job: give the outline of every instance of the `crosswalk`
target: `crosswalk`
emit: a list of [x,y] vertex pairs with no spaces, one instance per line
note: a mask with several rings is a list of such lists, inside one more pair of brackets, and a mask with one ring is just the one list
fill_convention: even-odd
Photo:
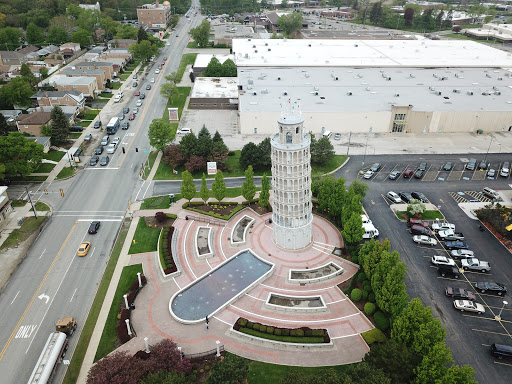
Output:
[[477,202],[489,202],[493,201],[489,198],[488,198],[481,193],[477,191],[466,191],[462,192],[449,192],[450,196],[458,203]]

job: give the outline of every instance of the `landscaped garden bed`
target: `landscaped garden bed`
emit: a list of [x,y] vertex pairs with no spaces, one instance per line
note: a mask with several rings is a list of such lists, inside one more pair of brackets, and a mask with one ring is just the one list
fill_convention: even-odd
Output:
[[246,207],[235,202],[223,202],[219,203],[217,202],[204,204],[203,202],[188,202],[183,204],[182,208],[192,211],[200,213],[224,220],[228,220],[235,214],[241,210]]
[[174,233],[175,227],[166,227],[168,228],[163,228],[160,236],[159,253],[160,261],[165,275],[167,275],[177,271],[177,267],[172,253],[172,238]]
[[131,335],[129,335],[125,319],[130,319],[131,311],[133,309],[135,309],[134,302],[137,295],[142,288],[147,282],[146,277],[141,273],[141,279],[142,287],[139,287],[138,277],[136,276],[127,293],[126,292],[129,309],[126,308],[126,304],[124,300],[124,293],[119,306],[120,310],[117,317],[118,321],[116,326],[117,330],[117,337],[118,339],[116,344],[120,345],[125,343],[131,339]]
[[256,200],[252,202],[247,204],[253,211],[260,215],[264,215],[273,211],[271,206],[265,207],[260,205],[259,200]]

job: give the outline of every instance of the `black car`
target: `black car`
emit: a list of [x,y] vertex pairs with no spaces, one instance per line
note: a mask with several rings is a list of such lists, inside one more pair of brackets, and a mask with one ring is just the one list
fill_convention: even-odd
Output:
[[146,85],[146,90],[151,90],[151,85],[149,84]]
[[95,149],[95,155],[101,155],[103,151],[103,147],[104,146],[100,145]]
[[90,166],[94,166],[98,163],[99,159],[99,156],[95,155],[91,157],[89,164]]
[[400,192],[399,195],[402,200],[407,203],[409,203],[413,198],[413,197],[410,193],[404,192]]
[[376,172],[381,168],[381,164],[379,163],[374,163],[370,168],[371,171]]
[[444,166],[443,165],[443,170],[446,171],[450,171],[452,168],[453,167],[453,163],[451,162],[446,162]]
[[145,93],[141,93],[139,97],[139,99],[145,99]]
[[417,170],[414,174],[414,178],[421,179],[423,177],[424,173],[424,171],[422,170]]
[[445,287],[445,295],[454,299],[468,300],[473,301],[477,298],[476,297],[474,293],[461,288]]
[[425,162],[423,162],[419,164],[418,169],[419,170],[421,171],[425,171],[427,167],[427,163]]
[[100,226],[100,222],[98,221],[92,221],[88,230],[88,233],[91,234],[96,234]]
[[97,120],[94,124],[94,128],[97,129],[101,128],[102,124],[100,120]]
[[71,126],[69,129],[70,132],[82,132],[84,128],[81,126]]
[[128,107],[124,107],[126,108],[123,108],[123,112],[124,114],[128,114],[130,110]]
[[411,194],[413,198],[417,199],[424,203],[427,203],[428,201],[426,197],[423,193],[419,192],[412,192]]
[[462,241],[458,240],[454,240],[456,241],[448,241],[445,243],[445,247],[448,249],[452,250],[453,249],[469,249],[468,245]]
[[3,178],[4,179],[0,179],[0,186],[9,186],[11,182],[9,179]]
[[488,163],[484,160],[483,160],[479,163],[478,168],[478,169],[482,170],[486,170],[488,166]]
[[129,122],[123,122],[121,126],[121,127],[123,130],[127,130],[129,127]]
[[457,279],[460,277],[460,273],[459,269],[455,266],[452,266],[443,264],[439,264],[438,267],[438,274],[443,277],[447,276],[451,276]]
[[499,296],[504,295],[507,293],[507,289],[505,285],[499,283],[491,282],[478,282],[474,284],[475,289],[476,289],[482,293],[485,293],[486,291],[498,294]]
[[106,166],[109,162],[109,156],[105,156],[101,158],[100,163],[101,166]]

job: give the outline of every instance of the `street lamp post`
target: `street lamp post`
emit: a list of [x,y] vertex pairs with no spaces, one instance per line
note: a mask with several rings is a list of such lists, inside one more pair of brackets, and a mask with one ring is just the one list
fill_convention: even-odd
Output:
[[492,135],[491,138],[486,154],[484,160],[485,163],[491,146],[491,145],[494,138]]
[[503,304],[498,315],[496,316],[496,320],[499,321],[501,320],[501,314],[503,310],[505,305],[508,305],[508,302],[504,300],[503,303]]
[[370,127],[369,130],[367,137],[366,143],[365,145],[364,158],[363,156],[362,166],[364,166],[365,162],[366,155],[367,151],[367,146],[369,138],[369,135],[372,131],[372,127]]

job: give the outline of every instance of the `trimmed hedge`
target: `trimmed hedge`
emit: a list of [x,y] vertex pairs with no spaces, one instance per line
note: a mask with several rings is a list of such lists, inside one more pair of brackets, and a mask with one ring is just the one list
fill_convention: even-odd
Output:
[[330,338],[326,329],[311,329],[306,327],[294,329],[282,328],[252,322],[244,318],[238,318],[233,327],[234,329],[243,333],[262,338],[276,341],[298,343],[330,343]]
[[367,302],[364,307],[364,311],[367,315],[371,316],[376,310],[376,305],[374,303],[368,302]]
[[[123,344],[130,340],[125,320],[130,319],[131,311],[125,308],[124,297],[120,304],[122,309],[119,316],[119,320],[117,324],[117,336],[120,342]],[[137,277],[134,282],[131,286],[127,293],[127,299],[130,306],[133,304],[136,297],[141,288],[140,289],[138,279]],[[142,288],[147,282],[146,278],[142,273],[141,278]]]
[[389,328],[390,324],[389,320],[383,312],[379,311],[374,314],[374,319],[378,329],[385,332]]
[[354,288],[351,293],[351,300],[355,302],[357,302],[361,300],[362,298],[362,291],[359,289],[358,288]]
[[377,302],[376,301],[376,296],[374,292],[370,292],[368,295],[368,301],[372,302],[373,303]]
[[[224,220],[228,220],[237,213],[246,207],[242,205],[238,205],[234,207],[230,214],[226,215],[221,215],[217,213],[211,212],[207,212],[193,208],[190,207],[190,205],[184,206],[189,203],[184,203],[183,207],[190,211],[196,212],[201,214],[213,217],[217,219]],[[205,205],[202,203],[198,205]],[[233,204],[226,204],[229,205],[235,205]],[[225,205],[225,202],[221,204]]]
[[363,271],[358,274],[358,279],[362,284],[363,282],[368,280],[367,275]]
[[172,251],[172,238],[174,230],[174,227],[162,228],[162,233],[160,239],[160,247],[159,245],[162,267],[166,275],[177,271],[177,268],[173,258]]
[[386,341],[386,337],[384,333],[380,330],[376,328],[374,328],[361,334],[363,338],[369,346],[375,342],[377,342],[381,343]]
[[367,300],[369,294],[367,290],[363,290],[362,293],[362,300]]

